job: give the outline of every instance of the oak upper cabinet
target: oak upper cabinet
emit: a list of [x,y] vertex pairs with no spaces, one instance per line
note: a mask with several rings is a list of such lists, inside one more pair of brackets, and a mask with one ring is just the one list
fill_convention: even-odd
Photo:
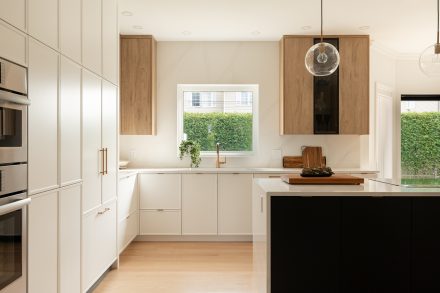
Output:
[[252,184],[253,174],[218,174],[218,235],[252,235]]
[[124,135],[156,135],[156,42],[152,36],[121,36],[120,45],[120,111],[120,133]]
[[26,0],[13,0],[15,1],[7,0],[0,0],[0,18],[17,28],[23,31],[27,30],[26,29]]
[[81,0],[59,0],[59,19],[60,41],[60,51],[67,56],[79,63],[81,63]]
[[82,78],[82,129],[83,134],[82,145],[82,158],[83,180],[83,212],[86,212],[101,205],[101,177],[103,170],[103,163],[101,143],[101,82],[100,78],[83,69]]
[[60,68],[60,83],[59,106],[60,116],[59,114],[60,134],[60,184],[61,186],[77,182],[81,179],[81,68],[77,65],[64,57],[61,57]]
[[102,0],[102,40],[103,42],[102,46],[103,52],[102,51],[103,64],[102,62],[103,70],[103,77],[108,80],[115,84],[118,84],[118,38],[117,15],[117,5],[116,0]]
[[97,74],[101,74],[102,70],[102,5],[101,0],[82,0],[82,60],[85,67]]
[[81,249],[80,251],[81,243],[81,187],[77,185],[75,186],[66,188],[60,191],[58,200],[59,204],[59,293],[80,293],[81,267]]
[[53,48],[58,49],[58,0],[32,0],[28,2],[28,18],[29,24],[28,31],[31,36],[37,39],[47,45]]
[[280,131],[282,135],[295,134],[314,134],[313,121],[313,76],[307,70],[304,64],[305,56],[308,50],[313,44],[313,38],[309,37],[303,37],[285,36],[280,43]]
[[30,147],[28,156],[29,164],[29,193],[33,194],[58,187],[58,83],[58,53],[36,41],[30,39],[29,44],[29,97],[31,101],[29,108],[29,129],[28,138]]
[[370,44],[368,36],[341,36],[339,39],[340,62],[339,71],[340,78],[339,83],[339,134],[369,134],[369,50]]
[[33,197],[29,207],[28,232],[29,238],[28,242],[29,246],[28,269],[28,293],[57,293],[58,291],[58,200],[58,192],[52,192]]
[[182,174],[182,235],[217,235],[217,174]]

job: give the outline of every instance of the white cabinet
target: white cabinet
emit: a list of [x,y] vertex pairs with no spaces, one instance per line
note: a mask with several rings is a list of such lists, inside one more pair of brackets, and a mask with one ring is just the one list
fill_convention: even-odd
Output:
[[115,84],[119,83],[118,82],[118,42],[119,44],[117,21],[117,0],[103,0],[102,5],[102,37],[103,45],[102,43],[103,55],[103,77]]
[[59,0],[59,14],[60,46],[60,51],[67,56],[79,63],[81,63],[81,0]]
[[117,258],[116,220],[116,201],[113,202],[93,210],[83,217],[83,241],[82,280],[82,291],[86,292],[101,276],[112,264]]
[[177,209],[181,209],[181,174],[139,174],[140,200],[140,209],[163,209],[168,210]]
[[101,79],[85,70],[83,70],[82,78],[83,78],[82,114],[83,148],[82,154],[83,170],[83,212],[86,212],[101,205],[101,178],[103,170],[103,155],[101,149]]
[[29,193],[31,194],[58,187],[58,126],[58,54],[51,49],[31,39],[29,45],[29,97],[31,101],[29,108],[29,138],[29,154],[28,158],[29,164]]
[[217,174],[182,174],[182,235],[217,235]]
[[61,57],[60,68],[60,89],[59,102],[60,140],[60,180],[61,186],[76,182],[81,179],[81,68],[77,65],[64,57]]
[[1,57],[17,63],[23,65],[27,65],[26,51],[27,37],[24,33],[21,32],[9,25],[0,21],[0,39],[8,41],[3,43],[0,47],[0,55]]
[[33,197],[29,207],[28,228],[29,242],[28,249],[29,253],[28,258],[28,293],[57,293],[58,287],[58,225],[58,203],[57,192],[53,192]]
[[102,6],[101,0],[82,0],[82,57],[83,65],[90,70],[98,74],[101,74],[102,60]]
[[253,174],[218,174],[218,235],[252,235],[252,184]]
[[26,0],[0,0],[0,18],[9,23],[20,30],[25,31],[26,27]]
[[59,191],[59,195],[59,293],[80,293],[81,263],[81,249],[80,251],[81,243],[81,187],[79,185]]
[[53,48],[58,48],[58,0],[32,0],[28,2],[28,18],[29,24],[28,31],[31,36],[37,39],[47,45]]
[[140,235],[181,235],[181,210],[140,210]]
[[124,178],[119,179],[118,206],[118,245],[119,253],[121,253],[132,240],[138,235],[139,231],[139,200],[136,176],[138,175],[134,174]]
[[105,203],[117,197],[117,168],[118,164],[117,160],[119,156],[117,152],[117,121],[118,117],[117,108],[117,87],[106,81],[102,81],[102,103],[101,101],[102,109],[102,127],[101,131],[102,139],[101,145],[104,150],[104,161],[105,173],[102,177],[102,202]]

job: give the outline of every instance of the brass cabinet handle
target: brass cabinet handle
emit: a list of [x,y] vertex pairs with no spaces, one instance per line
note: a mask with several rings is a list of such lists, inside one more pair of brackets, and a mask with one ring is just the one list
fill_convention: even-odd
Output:
[[100,215],[104,214],[109,211],[110,211],[110,208],[106,208],[102,211],[98,212],[98,215]]
[[101,155],[101,169],[99,173],[102,175],[106,174],[105,173],[105,171],[104,167],[105,169],[104,154],[104,150],[103,148],[99,150],[99,151]]
[[104,174],[108,174],[108,148],[104,148],[105,160],[105,169],[104,173],[105,172]]

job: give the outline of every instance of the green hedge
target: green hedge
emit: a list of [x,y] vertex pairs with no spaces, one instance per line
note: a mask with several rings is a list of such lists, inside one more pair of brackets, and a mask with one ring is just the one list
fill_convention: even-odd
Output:
[[199,143],[202,151],[215,151],[217,142],[221,143],[221,149],[224,151],[252,151],[252,113],[215,113],[184,113],[184,131],[187,135],[187,139],[195,141]]
[[432,176],[440,167],[440,112],[427,112],[425,113],[401,113],[401,149],[402,171],[402,175],[423,175]]

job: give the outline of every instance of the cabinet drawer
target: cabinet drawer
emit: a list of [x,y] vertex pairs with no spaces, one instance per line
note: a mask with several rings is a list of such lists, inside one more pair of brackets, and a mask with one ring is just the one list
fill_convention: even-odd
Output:
[[26,39],[27,41],[26,35],[20,32],[7,24],[0,21],[0,39],[8,41],[3,43],[0,47],[0,55],[1,57],[17,63],[23,65],[27,65],[26,58]]
[[123,220],[119,222],[118,237],[118,250],[120,254],[130,243],[138,234],[139,230],[139,212],[136,212],[124,218]]
[[134,175],[129,177],[123,178],[119,180],[118,208],[118,220],[120,221],[124,219],[129,215],[139,210],[139,206],[138,191],[136,181],[136,175]]
[[151,211],[140,211],[140,235],[181,235],[181,210],[165,210],[163,211],[153,210]]
[[140,174],[139,177],[140,199],[140,209],[163,209],[168,210],[177,209],[177,210],[181,208],[181,174]]
[[83,264],[82,268],[83,292],[87,291],[102,275],[110,266],[115,260],[117,256],[116,221],[116,202],[112,202],[111,204],[101,206],[84,216],[83,221]]

